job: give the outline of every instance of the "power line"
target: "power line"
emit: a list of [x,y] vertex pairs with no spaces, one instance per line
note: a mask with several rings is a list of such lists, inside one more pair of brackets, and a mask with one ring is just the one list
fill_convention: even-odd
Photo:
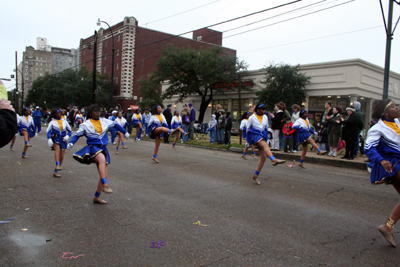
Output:
[[274,25],[289,21],[295,19],[300,18],[305,16],[323,11],[329,9],[346,4],[350,3],[355,1],[356,0],[352,0],[332,6],[322,9],[305,14],[288,19],[274,23],[263,26],[249,30],[235,34],[230,35],[223,38],[229,38],[238,35],[250,32],[256,30],[268,27]]
[[254,52],[257,51],[264,50],[272,48],[285,46],[294,44],[312,41],[322,39],[348,34],[358,32],[374,29],[383,27],[382,26],[381,24],[380,26],[376,26],[363,29],[356,30],[352,31],[346,32],[330,35],[314,38],[300,41],[289,43],[278,45],[267,47],[262,48],[248,51],[240,52],[241,54]]
[[214,3],[219,1],[221,0],[217,0],[213,2],[212,2],[196,7],[179,13],[169,16],[153,21],[143,24],[142,25],[142,26],[145,25],[147,26],[148,24],[160,21],[166,19],[182,14],[195,10],[200,8]]

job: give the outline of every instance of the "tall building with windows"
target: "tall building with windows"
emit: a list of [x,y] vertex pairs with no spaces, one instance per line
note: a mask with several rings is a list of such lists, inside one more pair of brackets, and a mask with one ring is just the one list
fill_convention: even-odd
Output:
[[[142,100],[139,91],[139,80],[149,75],[154,71],[157,61],[161,55],[161,51],[169,45],[174,45],[180,48],[186,48],[191,47],[197,50],[203,50],[215,45],[222,46],[222,33],[206,28],[195,31],[192,38],[187,38],[166,33],[138,26],[138,21],[133,17],[125,17],[123,21],[111,27],[114,38],[115,55],[114,62],[114,96],[117,96],[118,102],[125,111],[130,105],[136,105]],[[111,78],[112,60],[112,50],[113,42],[111,32],[109,28],[106,29],[100,28],[97,35],[97,39],[96,70],[102,74],[107,73]],[[93,68],[93,47],[95,36],[91,36],[80,40],[80,65],[85,66],[91,71]],[[236,50],[225,48],[223,49],[228,55],[236,56]]]
[[[24,87],[24,98],[26,97],[28,92],[32,87],[33,81],[37,78],[43,76],[47,73],[51,74],[55,74],[67,69],[78,69],[79,56],[78,49],[72,49],[53,47],[47,43],[47,38],[39,37],[38,36],[36,49],[29,45],[23,53],[22,68]],[[18,83],[22,85],[20,74],[18,78]]]

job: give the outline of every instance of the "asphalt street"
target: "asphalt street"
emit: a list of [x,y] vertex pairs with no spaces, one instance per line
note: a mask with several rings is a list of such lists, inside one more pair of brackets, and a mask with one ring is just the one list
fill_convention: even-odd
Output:
[[[128,150],[120,150],[119,156],[113,153],[115,145],[109,145],[111,157],[108,181],[114,193],[109,195],[102,193],[101,197],[109,202],[105,205],[94,204],[92,200],[99,176],[95,165],[83,165],[72,159],[72,153],[85,146],[85,138],[81,138],[71,151],[67,151],[60,178],[54,178],[52,174],[55,166],[53,152],[48,148],[45,134],[31,140],[32,147],[27,150],[28,159],[21,159],[23,137],[18,137],[14,153],[7,147],[0,148],[0,221],[15,218],[8,223],[0,224],[0,266],[400,266],[400,248],[391,248],[376,228],[385,222],[394,206],[399,202],[399,196],[391,186],[382,185],[372,186],[369,182],[369,175],[367,171],[304,163],[307,169],[289,168],[286,164],[273,167],[268,161],[260,175],[261,186],[255,185],[251,178],[258,161],[250,158],[246,161],[240,158],[240,154],[180,146],[175,149],[165,143],[161,145],[158,158],[161,163],[157,164],[151,160],[154,142],[127,140]],[[394,234],[400,247],[399,225]]]

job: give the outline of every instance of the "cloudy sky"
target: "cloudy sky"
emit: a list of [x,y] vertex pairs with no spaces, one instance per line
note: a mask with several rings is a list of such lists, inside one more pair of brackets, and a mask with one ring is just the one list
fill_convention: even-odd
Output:
[[[237,50],[237,56],[248,63],[250,70],[261,68],[271,62],[279,63],[302,64],[359,58],[380,66],[384,66],[386,38],[379,0],[304,0],[289,5],[212,27],[212,29],[224,32],[223,46]],[[26,46],[36,47],[36,37],[46,37],[50,45],[67,48],[78,48],[80,38],[90,37],[94,30],[100,29],[95,25],[98,17],[112,25],[123,20],[124,16],[134,16],[141,26],[173,34],[181,34],[241,16],[296,1],[292,0],[173,0],[166,1],[158,0],[135,1],[129,0],[98,1],[17,0],[2,2],[2,14],[0,22],[3,39],[0,45],[1,56],[0,67],[0,78],[8,78],[15,67],[15,50],[20,61]],[[400,73],[400,30],[396,30],[392,44],[391,70]],[[394,4],[394,24],[400,14],[400,5]],[[14,88],[15,81],[4,83],[9,90]],[[389,0],[382,0],[385,13],[387,13]]]

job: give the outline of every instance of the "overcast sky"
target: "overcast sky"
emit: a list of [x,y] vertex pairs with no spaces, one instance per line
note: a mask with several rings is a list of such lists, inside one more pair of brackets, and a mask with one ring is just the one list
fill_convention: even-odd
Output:
[[[303,64],[360,58],[382,67],[384,66],[386,38],[379,0],[325,0],[304,0],[297,3],[213,27],[212,29],[224,32],[223,46],[237,50],[237,56],[248,63],[250,70],[258,69],[272,62],[278,63]],[[15,51],[18,51],[18,63],[26,46],[36,47],[36,37],[47,37],[49,45],[67,48],[78,48],[80,38],[91,36],[99,27],[95,26],[98,17],[112,25],[119,23],[126,16],[134,16],[141,26],[173,34],[179,34],[208,26],[223,21],[294,1],[294,0],[173,0],[166,1],[158,0],[134,1],[130,0],[98,1],[17,0],[13,1],[2,1],[2,12],[0,27],[3,40],[0,45],[1,56],[0,67],[0,78],[8,78],[15,67]],[[396,29],[392,45],[391,70],[400,73],[400,30]],[[394,4],[394,24],[400,14],[400,5]],[[389,0],[382,0],[384,10],[387,16]],[[9,90],[14,88],[15,82],[4,82]],[[308,15],[304,15],[313,12],[340,4],[339,6]],[[240,27],[260,20],[265,20],[245,27]],[[179,15],[162,19],[177,14]],[[252,30],[260,27],[264,28]]]

